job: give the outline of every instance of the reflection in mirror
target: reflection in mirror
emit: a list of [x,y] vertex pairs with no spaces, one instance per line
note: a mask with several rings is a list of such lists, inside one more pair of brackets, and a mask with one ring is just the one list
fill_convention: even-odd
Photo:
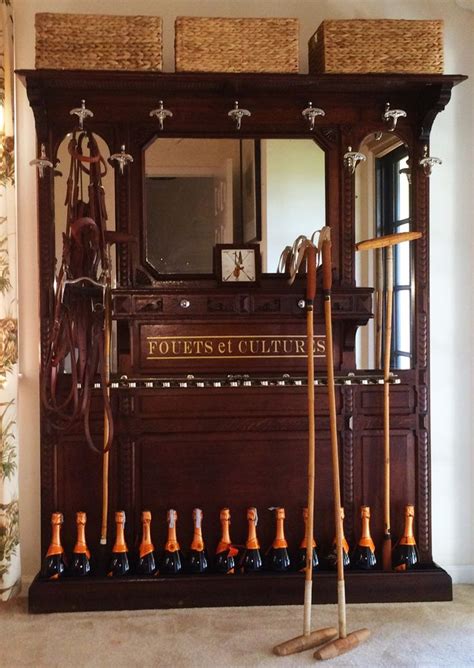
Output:
[[325,224],[325,208],[324,151],[312,140],[261,140],[157,138],[145,149],[144,218],[144,253],[147,263],[156,274],[210,274],[213,270],[213,246],[218,243],[241,243],[260,242],[263,272],[275,272],[282,249],[300,234],[309,234]]
[[264,271],[275,272],[282,251],[287,245],[291,245],[296,237],[303,234],[308,237],[326,224],[325,199],[325,160],[324,151],[312,140],[302,139],[273,139],[262,141],[262,172],[265,176],[262,180],[262,213],[263,247],[266,251],[264,255]]
[[[376,133],[366,138],[359,149],[368,157],[366,162],[360,164],[356,173],[356,242],[377,236],[410,231],[410,171],[407,146],[393,133]],[[358,329],[356,344],[356,357],[357,367],[363,369],[381,369],[383,364],[385,259],[385,250],[379,249],[369,252],[356,253],[356,281],[359,286],[375,286],[374,317],[367,326]],[[393,246],[393,278],[394,284],[391,359],[391,369],[407,369],[412,367],[412,320],[414,287],[412,267],[412,252],[408,242]]]

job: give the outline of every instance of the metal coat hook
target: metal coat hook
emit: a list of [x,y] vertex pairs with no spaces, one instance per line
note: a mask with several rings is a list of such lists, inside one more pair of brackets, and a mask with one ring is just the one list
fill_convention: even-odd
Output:
[[392,133],[395,129],[399,118],[407,117],[407,113],[401,109],[391,109],[388,101],[385,106],[385,110],[382,116],[382,118],[385,122],[389,124],[388,130]]
[[119,165],[120,173],[122,176],[124,173],[124,167],[129,163],[133,162],[133,157],[129,154],[125,152],[125,144],[122,144],[120,153],[115,153],[109,157],[111,161],[117,161]]
[[46,155],[45,145],[43,142],[40,147],[40,154],[39,158],[36,158],[30,161],[29,165],[34,166],[38,169],[39,177],[43,179],[44,173],[45,168],[53,168],[53,164]]
[[80,130],[83,130],[84,119],[93,117],[94,115],[92,111],[86,108],[84,99],[81,100],[81,107],[70,109],[70,115],[77,115],[79,120],[79,126]]
[[344,166],[351,174],[355,174],[355,170],[359,163],[365,161],[366,157],[363,153],[356,151],[352,151],[352,147],[348,145],[348,151],[344,154],[343,159]]
[[321,116],[325,116],[325,112],[322,108],[313,107],[312,103],[310,100],[308,103],[308,107],[302,111],[302,115],[307,119],[309,123],[309,127],[310,131],[313,131],[315,126],[315,121],[316,117]]
[[241,123],[244,116],[251,117],[251,113],[248,109],[239,108],[239,102],[235,100],[234,104],[234,108],[228,112],[228,116],[235,120],[236,124],[236,129],[239,130],[241,129]]
[[442,160],[436,157],[428,155],[428,146],[424,144],[423,153],[423,157],[419,161],[420,166],[423,168],[424,174],[428,177],[431,175],[433,166],[440,165],[442,164]]
[[159,107],[154,109],[149,112],[149,117],[155,117],[158,119],[161,132],[164,128],[164,119],[173,117],[173,112],[165,108],[164,107],[163,100],[159,100]]

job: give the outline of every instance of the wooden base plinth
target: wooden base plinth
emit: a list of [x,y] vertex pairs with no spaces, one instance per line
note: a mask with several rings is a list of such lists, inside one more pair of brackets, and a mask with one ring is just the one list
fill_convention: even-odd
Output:
[[[29,589],[29,612],[35,613],[203,607],[271,605],[291,605],[303,603],[304,576],[300,573],[277,574],[261,573],[246,575],[211,575],[144,578],[131,577],[121,578],[92,577],[80,579],[66,578],[59,581],[43,581],[37,577]],[[375,571],[369,572],[350,572],[346,574],[346,598],[349,603],[436,601],[452,601],[452,581],[448,573],[435,565],[403,573]],[[320,572],[315,575],[313,585],[313,602],[317,604],[336,603],[336,573]]]

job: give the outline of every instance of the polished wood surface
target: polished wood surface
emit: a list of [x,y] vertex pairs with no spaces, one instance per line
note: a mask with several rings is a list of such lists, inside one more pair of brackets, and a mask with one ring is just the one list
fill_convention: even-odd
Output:
[[[69,110],[83,100],[95,112],[87,127],[104,137],[112,154],[124,144],[135,161],[123,178],[115,171],[116,230],[137,240],[135,244],[117,243],[117,286],[112,293],[112,316],[117,326],[117,379],[123,374],[140,377],[197,374],[302,375],[305,357],[192,357],[152,360],[144,353],[149,336],[304,336],[305,314],[299,303],[305,296],[305,279],[299,276],[291,287],[284,276],[263,274],[257,286],[221,286],[214,275],[159,278],[147,264],[143,246],[143,149],[156,137],[313,138],[325,152],[327,225],[331,227],[332,251],[334,363],[336,374],[354,370],[355,332],[373,316],[372,289],[355,285],[354,179],[341,165],[347,146],[358,147],[367,135],[385,129],[381,117],[386,101],[407,111],[407,118],[398,120],[397,135],[407,144],[414,164],[423,153],[434,118],[448,104],[452,88],[466,78],[460,75],[201,75],[99,72],[20,71],[35,117],[38,141],[54,161],[62,139],[72,128]],[[260,509],[259,538],[265,550],[272,542],[273,520],[266,507],[284,506],[287,512],[286,535],[290,546],[299,544],[302,531],[301,509],[305,504],[305,457],[308,423],[305,387],[271,385],[266,387],[188,387],[111,389],[117,436],[110,454],[109,534],[115,510],[126,510],[125,537],[130,549],[139,543],[141,510],[148,509],[153,514],[152,537],[157,547],[166,541],[166,509],[175,507],[180,514],[179,539],[186,546],[192,539],[191,509],[198,506],[205,512],[204,539],[211,552],[220,539],[219,510],[226,505],[232,512],[232,539],[241,544],[245,539],[245,509],[252,504]],[[429,401],[428,182],[421,169],[412,168],[412,227],[424,235],[415,245],[414,369],[399,372],[401,383],[391,388],[391,509],[393,538],[402,535],[405,504],[416,505],[415,536],[425,570],[403,574],[383,573],[347,574],[348,600],[430,600],[450,597],[450,577],[431,566]],[[34,583],[30,593],[30,609],[36,611],[302,602],[302,579],[296,574],[277,577],[265,574],[247,579],[215,576],[147,581],[136,579],[106,581],[97,576],[85,582]],[[371,533],[379,550],[383,532],[383,394],[381,386],[353,384],[335,389],[345,537],[353,548],[359,533],[358,509],[362,504],[372,507]],[[52,511],[64,512],[63,542],[68,553],[75,540],[75,512],[87,511],[87,541],[93,556],[99,542],[102,474],[101,458],[85,446],[80,424],[65,434],[57,434],[43,410],[41,416],[41,489],[42,555],[47,549]],[[315,387],[316,460],[315,536],[323,556],[331,549],[334,529],[328,407],[325,388]],[[52,320],[54,267],[54,177],[49,169],[38,183],[41,349],[44,362]],[[335,575],[322,573],[315,588],[315,601],[335,600]],[[236,99],[253,113],[238,133],[226,114]],[[161,98],[174,114],[161,132],[148,114]],[[311,133],[301,113],[311,99],[327,111]],[[99,392],[92,401],[92,427],[97,441],[104,426]],[[324,335],[320,272],[314,313],[316,334]],[[322,372],[325,358],[315,358],[316,371]],[[189,309],[180,306],[183,299],[190,301]]]

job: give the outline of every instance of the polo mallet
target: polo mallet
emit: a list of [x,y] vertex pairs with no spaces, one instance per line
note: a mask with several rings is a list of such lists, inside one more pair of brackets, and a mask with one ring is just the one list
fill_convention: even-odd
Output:
[[[111,289],[111,269],[112,265],[110,252],[110,248],[113,243],[135,243],[135,238],[131,235],[125,233],[113,231],[105,231],[106,250],[105,281],[104,304],[104,381],[106,385],[105,392],[108,400],[110,403],[110,370],[111,348],[112,324]],[[110,417],[104,409],[103,449],[102,494],[102,513],[100,539],[100,545],[107,545],[107,527],[109,492],[109,449],[108,445],[110,436]]]
[[315,652],[314,657],[322,660],[336,657],[355,648],[369,637],[370,631],[365,628],[346,634],[346,613],[343,550],[343,521],[341,511],[340,479],[337,434],[337,418],[335,392],[333,346],[331,290],[332,286],[332,273],[331,250],[330,227],[325,227],[320,231],[319,244],[322,253],[323,289],[326,341],[327,386],[329,409],[333,478],[334,514],[336,532],[337,581],[338,623],[338,637]]
[[337,630],[332,627],[324,628],[311,632],[312,578],[312,555],[314,515],[315,457],[315,425],[314,412],[315,408],[314,389],[314,353],[313,348],[314,334],[313,311],[316,292],[316,269],[318,252],[316,246],[305,237],[301,235],[293,245],[291,260],[292,268],[290,274],[290,283],[292,283],[300,265],[306,258],[307,275],[306,296],[305,305],[306,309],[307,349],[307,389],[308,411],[308,483],[307,496],[308,518],[306,528],[306,556],[304,602],[304,615],[303,634],[274,647],[274,653],[281,657],[316,647],[329,641],[337,635]]
[[380,248],[376,250],[376,281],[375,304],[375,368],[380,369],[382,365],[382,338],[383,298],[383,250]]
[[392,560],[391,556],[392,548],[390,513],[390,403],[389,399],[392,322],[393,287],[393,246],[400,243],[417,239],[423,235],[419,232],[403,232],[377,237],[360,242],[355,247],[357,251],[386,248],[385,314],[384,347],[383,355],[384,363],[383,367],[384,381],[383,427],[384,435],[384,537],[382,555],[383,571],[392,571]]

